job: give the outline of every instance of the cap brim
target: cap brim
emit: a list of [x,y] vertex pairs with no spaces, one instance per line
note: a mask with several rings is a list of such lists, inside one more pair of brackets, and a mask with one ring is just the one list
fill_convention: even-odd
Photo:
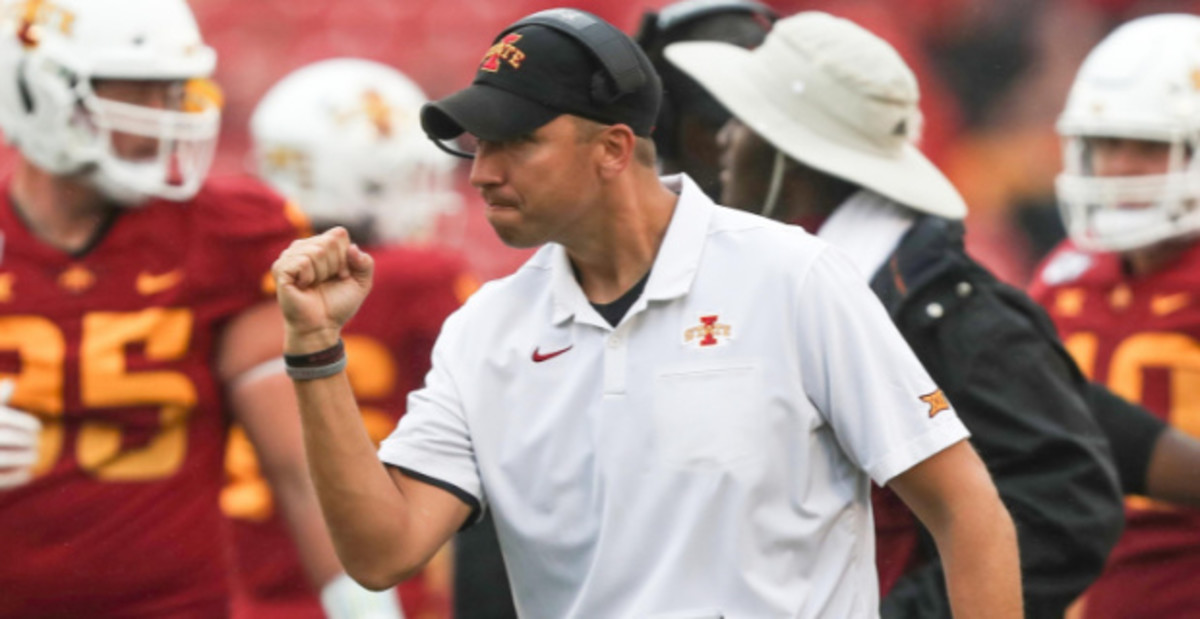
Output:
[[837,126],[818,113],[797,108],[785,111],[771,102],[772,98],[765,85],[772,80],[753,59],[753,52],[731,44],[712,42],[687,42],[668,45],[664,56],[703,86],[736,117],[785,154],[813,168],[858,184],[917,210],[953,219],[963,219],[967,210],[962,197],[946,177],[914,145],[906,144],[896,152],[885,155],[863,143],[862,138],[845,128]]
[[438,140],[446,140],[456,138],[465,132],[484,140],[503,141],[519,137],[530,133],[559,116],[561,112],[501,89],[484,84],[477,83],[442,99],[425,105],[421,109],[421,125],[427,135]]

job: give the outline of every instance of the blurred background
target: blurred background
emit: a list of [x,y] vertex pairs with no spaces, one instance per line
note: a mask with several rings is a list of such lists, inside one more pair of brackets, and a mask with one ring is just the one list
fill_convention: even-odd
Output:
[[[972,252],[1008,282],[1023,286],[1036,262],[1062,234],[1053,197],[1053,179],[1060,166],[1059,144],[1052,127],[1075,71],[1088,50],[1120,21],[1154,12],[1200,12],[1200,0],[767,0],[782,15],[815,8],[853,19],[892,43],[914,69],[921,85],[925,128],[922,149],[951,177],[970,205],[968,245]],[[207,40],[220,53],[216,79],[226,92],[226,108],[215,174],[247,174],[249,115],[264,92],[289,71],[324,57],[355,56],[378,60],[402,69],[436,99],[467,84],[496,32],[527,13],[563,4],[549,0],[190,0]],[[512,271],[529,253],[503,248],[485,224],[477,196],[465,183],[466,165],[461,174],[468,207],[449,224],[450,240],[464,249],[478,276],[486,280]],[[630,33],[636,31],[642,12],[669,4],[669,0],[577,0],[568,4],[595,13]],[[0,172],[11,163],[11,153],[0,154]]]

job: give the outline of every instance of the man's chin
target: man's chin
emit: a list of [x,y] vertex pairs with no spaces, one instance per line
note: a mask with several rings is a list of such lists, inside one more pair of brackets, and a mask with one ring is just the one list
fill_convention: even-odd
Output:
[[489,222],[500,240],[507,246],[516,249],[529,249],[537,247],[545,243],[544,239],[537,238],[533,238],[527,233],[513,226],[508,225],[489,219]]

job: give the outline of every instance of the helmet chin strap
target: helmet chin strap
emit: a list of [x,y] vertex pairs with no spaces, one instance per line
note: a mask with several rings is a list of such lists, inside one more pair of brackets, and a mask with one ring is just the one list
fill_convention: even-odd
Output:
[[762,216],[770,218],[775,210],[781,193],[786,158],[783,152],[776,148],[771,177],[766,198],[761,211]]
[[136,208],[142,206],[150,200],[150,196],[116,181],[109,175],[100,170],[98,164],[93,164],[92,169],[88,172],[86,177],[91,186],[115,205],[126,208]]

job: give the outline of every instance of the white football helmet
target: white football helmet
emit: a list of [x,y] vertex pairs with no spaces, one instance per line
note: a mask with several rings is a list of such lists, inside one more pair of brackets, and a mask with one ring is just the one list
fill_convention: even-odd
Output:
[[[123,205],[136,205],[153,196],[182,201],[194,195],[207,175],[220,126],[220,91],[206,79],[215,69],[216,53],[203,42],[193,15],[185,0],[0,0],[0,126],[6,137],[31,163],[55,175],[85,174],[100,191]],[[94,80],[178,81],[178,109],[164,109],[99,98],[93,90]],[[122,159],[114,149],[113,135],[124,134],[157,140],[157,155],[136,160]]]
[[250,119],[255,162],[259,176],[292,200],[318,224],[339,224],[370,231],[376,240],[401,244],[424,240],[431,234],[438,215],[458,209],[461,199],[451,184],[455,162],[441,153],[419,127],[419,109],[428,100],[422,90],[401,72],[373,61],[345,58],[321,61],[301,68],[285,77],[265,95]]
[[[1078,73],[1057,126],[1064,143],[1064,170],[1056,181],[1061,213],[1069,235],[1082,248],[1100,251],[1124,251],[1150,246],[1166,240],[1194,235],[1200,230],[1200,103],[1200,16],[1173,14],[1139,18],[1116,29],[1089,54]],[[1102,137],[1157,141],[1169,144],[1169,170],[1160,175],[1099,177],[1093,174],[1088,139]]]

